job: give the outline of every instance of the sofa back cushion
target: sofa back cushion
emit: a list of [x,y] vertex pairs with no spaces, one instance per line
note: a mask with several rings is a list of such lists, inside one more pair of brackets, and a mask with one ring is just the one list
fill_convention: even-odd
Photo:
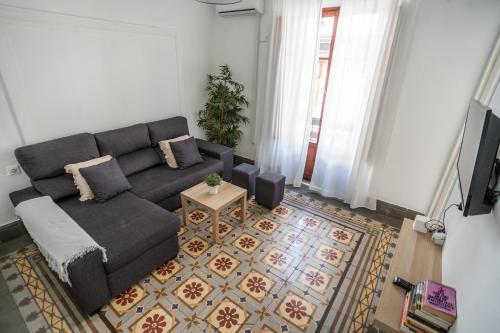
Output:
[[127,154],[117,157],[118,164],[119,164],[124,174],[128,176],[136,173],[150,168],[162,163],[160,157],[153,148],[149,147]]
[[174,138],[179,137],[185,135],[189,135],[187,120],[185,117],[177,116],[179,117],[175,117],[157,121],[148,123],[145,125],[148,127],[152,145],[157,146],[160,141]]
[[48,195],[55,201],[65,198],[77,195],[79,192],[78,188],[75,186],[73,176],[70,174],[64,174],[56,177],[41,179],[35,181],[31,181],[34,188],[43,195]]
[[60,176],[65,174],[64,167],[66,164],[76,163],[92,159],[100,156],[93,134],[82,133],[74,135],[18,148],[15,151],[15,155],[20,165],[32,181]]
[[148,128],[143,124],[138,124],[127,127],[103,132],[95,134],[95,136],[101,155],[110,155],[116,158],[123,172],[127,176],[139,172],[157,165],[161,163],[159,156],[151,146]]
[[94,135],[96,139],[101,155],[109,155],[116,157],[139,150],[140,149],[146,148],[151,146],[151,142],[149,137],[148,128],[143,124],[137,124],[131,126],[108,131],[98,133]]

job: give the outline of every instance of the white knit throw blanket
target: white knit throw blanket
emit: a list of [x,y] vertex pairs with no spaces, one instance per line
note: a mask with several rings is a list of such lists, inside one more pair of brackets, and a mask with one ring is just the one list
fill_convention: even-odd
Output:
[[48,196],[44,196],[22,202],[16,206],[15,211],[17,215],[21,218],[27,230],[42,254],[46,259],[50,268],[56,272],[61,280],[71,285],[67,269],[72,262],[90,252],[96,250],[100,250],[103,255],[103,262],[107,262],[106,250],[95,242],[81,227]]

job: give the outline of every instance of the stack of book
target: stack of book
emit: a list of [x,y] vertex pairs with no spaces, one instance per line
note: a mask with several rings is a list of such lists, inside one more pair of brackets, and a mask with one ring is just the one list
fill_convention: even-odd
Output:
[[411,291],[406,293],[401,319],[401,331],[411,333],[443,333],[448,331],[456,319],[457,314],[456,301],[456,293],[455,289],[433,281],[428,280],[419,283],[414,286]]

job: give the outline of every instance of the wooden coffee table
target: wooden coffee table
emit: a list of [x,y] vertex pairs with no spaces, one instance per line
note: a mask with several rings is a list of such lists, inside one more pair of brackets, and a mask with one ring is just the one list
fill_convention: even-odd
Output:
[[213,225],[213,238],[215,243],[219,243],[218,231],[219,215],[222,210],[231,204],[240,200],[241,202],[241,222],[245,222],[245,218],[247,207],[247,190],[232,184],[223,181],[219,188],[218,193],[214,195],[208,194],[208,185],[204,182],[194,186],[182,192],[181,193],[181,200],[183,215],[183,223],[185,227],[187,224],[189,211],[188,210],[188,206],[189,202],[192,202],[203,207],[212,213]]

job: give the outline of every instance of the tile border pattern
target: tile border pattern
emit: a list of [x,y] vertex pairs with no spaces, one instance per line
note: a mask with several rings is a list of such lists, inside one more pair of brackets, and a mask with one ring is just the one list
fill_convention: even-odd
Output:
[[[259,206],[249,205],[251,217],[244,226],[230,215],[236,207],[228,207],[223,217],[224,222],[233,227],[220,245],[208,245],[193,256],[183,249],[175,261],[176,265],[164,280],[154,275],[155,271],[137,284],[145,290],[140,299],[135,300],[130,308],[119,314],[110,306],[105,306],[101,312],[91,317],[81,313],[72,303],[65,286],[56,279],[35,247],[30,246],[0,259],[0,270],[7,282],[30,330],[55,328],[60,329],[79,327],[81,331],[135,331],[139,322],[149,314],[153,316],[147,321],[165,320],[164,326],[180,332],[187,329],[194,332],[212,330],[226,332],[245,331],[254,332],[266,329],[277,331],[289,330],[312,331],[318,330],[334,332],[341,331],[364,332],[371,321],[397,238],[397,230],[367,218],[287,189],[283,204],[285,209],[276,209],[272,212]],[[198,307],[177,301],[175,291],[193,276],[207,282],[210,292],[202,297]],[[251,272],[271,278],[272,284],[266,291],[266,295],[257,302],[248,302],[254,298],[240,287]],[[231,328],[215,327],[213,318],[209,320],[221,302],[232,302],[237,309],[222,309],[229,315],[244,312],[244,320],[230,325],[233,321],[223,321]],[[182,231],[180,242],[185,248],[192,239],[210,242],[207,231],[210,220],[197,225],[193,224]],[[208,265],[223,251],[240,263],[225,276],[218,275]],[[324,261],[316,255],[323,240],[341,248],[342,255],[333,262]],[[289,261],[282,267],[273,267],[264,260],[271,254],[273,248],[289,256]],[[326,287],[308,286],[304,277],[309,273],[323,271],[328,282]],[[233,244],[246,234],[261,242],[249,252]],[[264,217],[278,223],[270,234],[254,227]],[[301,221],[306,216],[313,216],[320,224],[310,228],[304,223],[289,223],[293,221]],[[299,242],[284,242],[283,237],[291,234],[295,235],[292,240],[303,239]],[[255,317],[258,313],[259,318],[265,319],[258,328]],[[286,303],[287,295],[296,295]],[[25,298],[31,298],[36,302],[28,302]]]

